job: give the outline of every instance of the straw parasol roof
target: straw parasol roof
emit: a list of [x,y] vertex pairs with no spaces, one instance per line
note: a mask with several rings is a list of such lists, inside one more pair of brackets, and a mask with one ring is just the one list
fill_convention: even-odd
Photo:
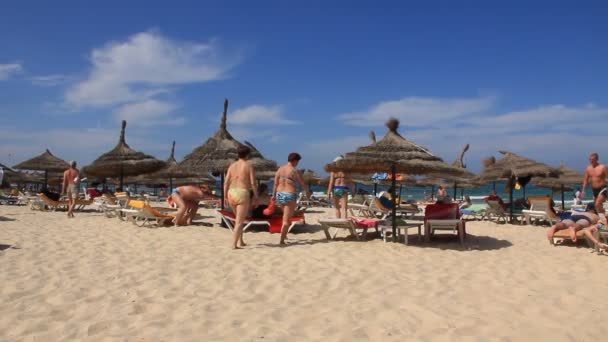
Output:
[[[227,170],[231,163],[238,159],[236,150],[238,146],[243,145],[232,136],[227,130],[226,126],[227,116],[228,101],[226,98],[224,104],[224,109],[219,130],[202,145],[196,148],[184,158],[180,165],[191,171],[202,173],[219,172],[223,173]],[[259,151],[251,144],[247,144],[252,150],[250,156],[250,160],[255,170],[260,172],[265,170],[274,169],[275,172],[278,167],[275,162],[263,158]]]
[[562,164],[559,168],[559,171],[562,173],[556,178],[544,178],[533,181],[533,184],[539,186],[548,188],[559,189],[562,185],[566,186],[576,184],[581,184],[584,177],[584,174]]
[[[177,163],[174,155],[175,151],[175,141],[173,141],[170,155],[166,162],[165,166],[161,169],[155,172],[139,176],[135,178],[136,183],[151,184],[160,184],[168,182],[170,187],[172,187],[174,179],[183,178],[193,177],[197,176],[197,174],[186,169]],[[154,181],[153,183],[149,183],[149,181]]]
[[571,168],[566,166],[562,163],[559,168],[559,171],[562,173],[556,178],[543,178],[533,181],[533,184],[540,187],[549,188],[553,190],[557,190],[561,191],[562,209],[565,205],[564,195],[564,191],[571,191],[572,189],[570,185],[582,183],[583,177],[584,179],[584,174],[577,171]]
[[344,158],[331,163],[325,166],[326,171],[341,171],[367,173],[382,172],[391,172],[394,165],[394,172],[405,173],[409,175],[435,174],[452,175],[459,175],[463,173],[460,169],[453,167],[446,163],[439,157],[432,154],[429,150],[410,141],[400,135],[397,131],[400,122],[396,119],[392,118],[386,123],[389,130],[382,139],[367,146],[360,147],[354,152],[347,153]]
[[505,156],[497,162],[494,158],[490,158],[485,161],[486,167],[479,176],[480,181],[492,181],[508,179],[512,177],[557,177],[560,173],[559,169],[550,166],[516,154],[511,152],[502,150],[500,153]]
[[[392,184],[393,190],[396,184],[395,177],[397,172],[409,175],[435,174],[448,175],[462,175],[462,170],[446,163],[440,158],[432,154],[429,150],[406,139],[397,132],[399,125],[399,120],[391,117],[386,124],[388,131],[382,139],[376,141],[375,134],[371,134],[372,144],[360,147],[356,151],[347,153],[344,157],[325,166],[326,171],[339,171],[365,173],[380,172],[390,172],[393,180]],[[392,215],[393,219],[393,231],[394,241],[396,241],[396,206],[394,206]],[[395,192],[392,197],[396,198]]]
[[153,172],[158,170],[165,166],[164,162],[144,153],[133,150],[126,142],[125,137],[126,121],[123,119],[120,138],[118,144],[110,151],[100,156],[91,164],[83,168],[83,172],[88,176],[106,177],[113,176],[120,176],[120,187],[123,187],[123,176],[133,176]]
[[[503,180],[508,180],[508,183],[512,185],[515,184],[515,180],[519,178],[529,181],[530,177],[558,177],[560,173],[559,169],[550,166],[516,154],[508,151],[498,151],[505,156],[498,161],[493,157],[484,160],[485,168],[478,177],[477,180],[484,182]],[[513,186],[509,186],[509,193],[510,211],[511,221],[513,218]]]
[[47,148],[45,152],[35,157],[17,164],[12,168],[19,169],[45,171],[45,178],[44,182],[45,186],[47,185],[48,175],[49,172],[61,172],[69,168],[69,164],[66,161],[54,156]]
[[[188,170],[199,174],[210,173],[220,173],[221,185],[223,187],[224,174],[227,170],[232,162],[238,159],[237,152],[237,148],[243,144],[236,140],[227,130],[227,121],[228,99],[224,100],[224,109],[221,120],[219,130],[202,145],[196,148],[184,158],[184,160],[179,164]],[[251,144],[247,142],[245,144],[251,148],[251,152],[249,156],[249,160],[257,174],[258,172],[262,173],[268,171],[275,171],[279,168],[274,161],[265,159],[259,151]],[[220,204],[224,207],[223,196]]]
[[22,162],[12,167],[15,169],[36,170],[40,171],[53,172],[60,172],[65,170],[69,168],[69,164],[65,161],[55,156],[54,156],[47,148],[45,152],[35,157],[28,160]]

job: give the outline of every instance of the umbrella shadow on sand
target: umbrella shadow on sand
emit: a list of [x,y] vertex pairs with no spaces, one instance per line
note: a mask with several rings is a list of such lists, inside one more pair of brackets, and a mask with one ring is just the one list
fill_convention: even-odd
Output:
[[17,219],[12,218],[8,218],[3,216],[0,216],[0,221],[14,221]]
[[467,234],[464,246],[460,245],[459,239],[457,235],[449,234],[438,234],[433,236],[432,240],[429,242],[418,242],[414,236],[408,238],[415,243],[409,243],[408,247],[435,248],[443,250],[468,251],[479,251],[500,250],[500,249],[512,247],[513,245],[510,241],[498,239],[490,236],[479,236]]

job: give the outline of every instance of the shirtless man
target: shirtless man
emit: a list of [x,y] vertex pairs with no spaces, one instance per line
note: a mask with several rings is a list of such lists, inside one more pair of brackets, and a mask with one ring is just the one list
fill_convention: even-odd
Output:
[[68,199],[68,210],[67,217],[71,218],[75,217],[73,212],[77,198],[78,200],[79,184],[80,180],[79,175],[79,171],[76,167],[76,161],[70,161],[70,167],[64,172],[63,179],[62,191],[61,195],[67,195]]
[[280,245],[284,245],[288,230],[291,224],[291,220],[295,211],[297,203],[298,193],[296,186],[299,183],[306,193],[306,197],[310,197],[310,192],[301,175],[296,168],[302,157],[296,152],[288,154],[288,162],[279,168],[275,174],[273,194],[277,205],[283,207],[283,218],[280,241]]
[[171,200],[177,205],[178,209],[174,221],[174,226],[183,225],[190,225],[198,210],[198,203],[204,196],[204,194],[200,187],[189,185],[181,186],[173,189],[171,195]]
[[232,163],[228,169],[225,178],[223,193],[226,201],[231,207],[235,215],[235,220],[232,245],[232,249],[240,249],[246,245],[243,239],[243,229],[245,220],[251,207],[252,200],[257,202],[256,183],[256,176],[255,171],[249,160],[251,149],[244,145],[239,145],[237,149],[238,160]]
[[608,171],[605,165],[599,163],[598,161],[599,157],[597,153],[591,153],[589,157],[590,164],[586,169],[582,187],[582,195],[584,199],[586,185],[590,182],[593,192],[595,208],[599,216],[601,223],[606,224],[605,211],[603,205],[607,198],[608,194],[608,190],[606,182],[606,178],[608,178]]

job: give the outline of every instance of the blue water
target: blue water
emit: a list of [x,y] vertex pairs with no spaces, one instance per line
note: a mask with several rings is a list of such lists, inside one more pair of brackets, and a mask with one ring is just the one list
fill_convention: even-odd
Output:
[[[460,187],[457,191],[456,198],[461,199],[463,195],[468,195],[474,203],[483,203],[483,199],[492,191],[494,185],[491,183],[480,187],[461,190]],[[427,196],[431,194],[432,187],[420,187],[406,186],[401,188],[401,196],[402,200],[406,200],[410,199],[417,200],[424,200]],[[557,191],[553,193],[551,189],[537,187],[530,184],[525,187],[525,197],[534,196],[551,196],[557,205],[561,203],[561,192]],[[509,193],[505,191],[505,182],[496,182],[495,187],[498,195],[508,202]],[[567,206],[572,203],[575,190],[564,192],[564,199]],[[365,185],[357,184],[357,189],[362,189],[373,194],[373,185]],[[522,189],[513,191],[513,198],[516,199],[524,197],[523,187]],[[327,187],[319,186],[312,186],[312,191],[326,192]],[[377,192],[386,190],[389,186],[377,185]],[[587,189],[585,199],[592,199],[593,197],[590,189]],[[447,189],[449,195],[454,198],[453,187]],[[399,187],[397,184],[397,191],[399,191]],[[572,187],[576,189],[577,184]],[[435,186],[435,192],[437,191]]]

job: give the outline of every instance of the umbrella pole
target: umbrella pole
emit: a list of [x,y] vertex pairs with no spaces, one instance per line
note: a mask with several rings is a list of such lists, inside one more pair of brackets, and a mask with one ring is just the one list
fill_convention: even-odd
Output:
[[399,197],[398,195],[399,201],[400,204],[401,202],[401,197],[402,187],[402,183],[400,183],[399,192]]
[[494,180],[493,185],[493,191],[497,190],[496,189],[496,183]]
[[46,189],[48,186],[48,170],[45,170],[44,183],[44,188]]
[[171,193],[173,189],[172,177],[169,177],[169,191],[167,192]]
[[510,210],[510,216],[511,224],[513,221],[514,204],[513,201],[513,186],[516,183],[512,182],[513,185],[510,188],[509,192]]
[[394,201],[392,209],[392,226],[393,242],[397,242],[397,238],[396,231],[397,231],[396,224],[397,223],[396,218],[396,196],[395,192],[396,182],[396,166],[394,162],[391,167],[392,179],[391,183],[392,185],[392,189]]
[[565,207],[564,194],[564,186],[562,183],[561,188],[561,199],[562,207],[562,211],[565,211]]
[[456,201],[457,197],[457,182],[454,182],[453,193],[453,200]]
[[431,185],[431,199],[432,201],[435,197],[435,186],[433,185]]
[[378,196],[377,195],[377,183],[374,183],[374,191],[373,189],[374,193],[374,197]]
[[526,187],[524,184],[523,189],[523,197],[525,201],[526,198]]
[[221,200],[221,208],[223,211],[225,203],[224,202],[225,194],[223,193],[224,189],[224,174],[222,171],[220,174],[221,189],[222,193]]

